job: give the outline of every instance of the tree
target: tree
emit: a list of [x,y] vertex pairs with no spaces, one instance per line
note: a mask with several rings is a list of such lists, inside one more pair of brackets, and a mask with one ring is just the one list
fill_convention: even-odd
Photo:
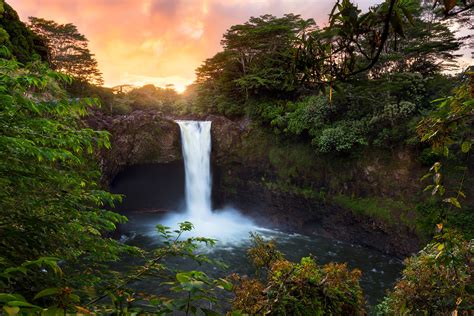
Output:
[[42,39],[31,31],[24,23],[20,21],[18,15],[12,7],[2,1],[0,3],[0,26],[4,31],[1,37],[0,44],[5,45],[16,59],[20,62],[24,63],[35,60],[35,58],[47,62],[49,58],[48,48]]
[[[80,119],[95,102],[90,99],[69,99],[57,82],[65,81],[70,82],[70,77],[52,71],[45,65],[37,62],[21,67],[17,61],[0,57],[0,184],[2,188],[0,195],[0,269],[19,265],[28,260],[34,260],[42,256],[53,256],[63,259],[62,268],[66,271],[78,269],[85,263],[90,270],[100,261],[116,260],[124,246],[102,234],[115,229],[116,224],[126,220],[123,216],[105,209],[105,205],[112,205],[119,197],[102,190],[98,184],[100,175],[93,156],[94,148],[109,147],[108,134],[84,127]],[[28,278],[16,283],[14,287],[27,293],[37,286],[48,284],[41,273],[32,278]],[[97,278],[87,273],[70,273],[71,278]],[[3,47],[2,52],[7,55],[8,50]]]
[[103,85],[102,75],[98,68],[98,64],[94,56],[89,50],[88,45],[88,41],[84,35],[79,32],[76,26],[70,23],[66,24],[59,24],[53,21],[34,17],[29,17],[29,27],[38,35],[45,40],[50,51],[51,57],[51,65],[52,69],[68,75],[81,82],[85,82],[98,85]]
[[292,68],[294,56],[293,49],[297,36],[315,28],[314,19],[303,20],[299,15],[286,14],[280,18],[270,15],[263,15],[259,17],[252,17],[245,24],[232,26],[224,35],[221,43],[226,51],[233,52],[236,59],[240,66],[241,76],[234,82],[244,91],[247,99],[249,91],[256,93],[266,90],[291,91],[295,89],[297,81]]

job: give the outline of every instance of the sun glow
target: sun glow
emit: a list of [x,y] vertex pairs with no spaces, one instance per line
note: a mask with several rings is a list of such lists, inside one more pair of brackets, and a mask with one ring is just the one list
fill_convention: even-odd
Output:
[[122,76],[118,82],[125,82],[128,84],[138,87],[150,84],[163,88],[171,88],[175,89],[179,93],[183,93],[186,89],[186,87],[192,83],[192,79],[189,79],[178,76],[159,77],[155,77],[138,75],[130,74],[127,73]]

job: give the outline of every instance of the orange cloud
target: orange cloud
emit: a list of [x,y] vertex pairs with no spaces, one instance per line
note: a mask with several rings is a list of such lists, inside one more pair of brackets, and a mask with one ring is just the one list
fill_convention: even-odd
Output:
[[[10,5],[18,12],[24,22],[29,15],[54,20],[61,23],[73,22],[90,41],[90,49],[96,56],[107,87],[125,83],[139,85],[149,83],[159,85],[174,84],[180,91],[195,78],[194,70],[205,60],[220,50],[220,40],[222,35],[231,25],[245,22],[250,17],[269,13],[279,16],[285,13],[295,13],[307,18],[313,17],[321,25],[327,20],[327,16],[334,2],[330,0],[318,0],[312,1],[292,0],[138,0],[9,0]],[[377,1],[371,0],[360,0],[360,5],[364,9]]]

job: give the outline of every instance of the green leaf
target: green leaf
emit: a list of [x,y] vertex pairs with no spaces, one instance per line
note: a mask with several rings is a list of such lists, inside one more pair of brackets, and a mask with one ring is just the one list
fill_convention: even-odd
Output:
[[190,279],[191,278],[189,272],[180,272],[182,273],[177,273],[176,275],[176,279],[181,283],[188,282]]
[[464,153],[468,153],[470,151],[471,147],[471,142],[465,141],[461,144],[461,151]]
[[47,288],[49,289],[45,289],[36,294],[34,298],[32,299],[34,300],[38,299],[42,297],[54,295],[58,295],[60,293],[60,289],[56,288]]
[[0,302],[5,303],[10,301],[14,301],[19,299],[15,296],[11,294],[4,293],[0,293]]
[[40,308],[40,307],[24,301],[9,301],[7,304],[7,305],[12,306],[25,307],[36,308]]
[[444,146],[443,149],[443,155],[446,157],[450,156],[449,155],[449,150],[448,146]]
[[233,284],[227,280],[225,279],[219,278],[221,279],[216,280],[216,282],[218,285],[218,287],[223,289],[227,291],[232,291],[233,287]]
[[390,20],[392,26],[396,33],[402,37],[405,37],[403,29],[403,24],[399,15],[398,12],[395,12],[392,16]]
[[443,201],[451,204],[458,208],[461,208],[461,205],[457,198],[453,197],[449,197],[451,198],[444,199]]
[[428,173],[424,175],[420,180],[421,181],[423,181],[432,176],[434,175],[432,173]]

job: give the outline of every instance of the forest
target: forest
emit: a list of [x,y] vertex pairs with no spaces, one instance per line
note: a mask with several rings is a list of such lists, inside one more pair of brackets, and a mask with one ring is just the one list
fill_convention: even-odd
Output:
[[[195,71],[197,79],[180,94],[171,86],[159,87],[154,85],[105,87],[100,67],[86,37],[76,26],[36,17],[22,22],[14,8],[0,0],[0,277],[0,314],[7,315],[408,315],[471,315],[474,310],[474,163],[472,157],[474,138],[474,65],[459,64],[460,50],[473,49],[473,2],[469,0],[385,0],[363,12],[353,0],[334,0],[327,24],[290,13],[279,16],[264,14],[232,26],[222,35],[220,51],[202,62]],[[152,113],[160,118],[187,119],[218,117],[235,122],[249,122],[247,155],[265,168],[257,156],[263,151],[274,171],[254,176],[267,190],[284,192],[348,210],[357,216],[389,225],[396,232],[402,224],[420,239],[419,248],[406,257],[397,279],[375,304],[369,303],[361,279],[363,269],[340,261],[321,262],[309,253],[295,261],[278,247],[279,241],[252,232],[246,257],[253,274],[233,272],[209,274],[200,267],[210,266],[225,270],[227,264],[200,250],[217,245],[219,238],[187,235],[194,229],[193,223],[185,220],[176,228],[156,224],[157,243],[152,248],[122,241],[120,229],[128,220],[126,214],[116,210],[127,197],[112,191],[104,176],[104,153],[114,151],[114,132],[96,128],[88,122],[109,116],[110,121],[131,117],[137,113]],[[350,184],[352,195],[344,187],[344,166],[330,185],[315,185],[313,164],[318,160],[346,166],[397,153],[402,149],[410,153],[423,174],[409,175],[417,179],[419,190],[405,189],[386,162],[383,183],[400,188],[401,194],[390,192],[382,199],[373,197],[356,182]],[[157,292],[136,286],[152,278],[160,281]],[[193,269],[175,268],[180,259],[193,262]],[[469,30],[468,35],[459,35],[459,29]]]

